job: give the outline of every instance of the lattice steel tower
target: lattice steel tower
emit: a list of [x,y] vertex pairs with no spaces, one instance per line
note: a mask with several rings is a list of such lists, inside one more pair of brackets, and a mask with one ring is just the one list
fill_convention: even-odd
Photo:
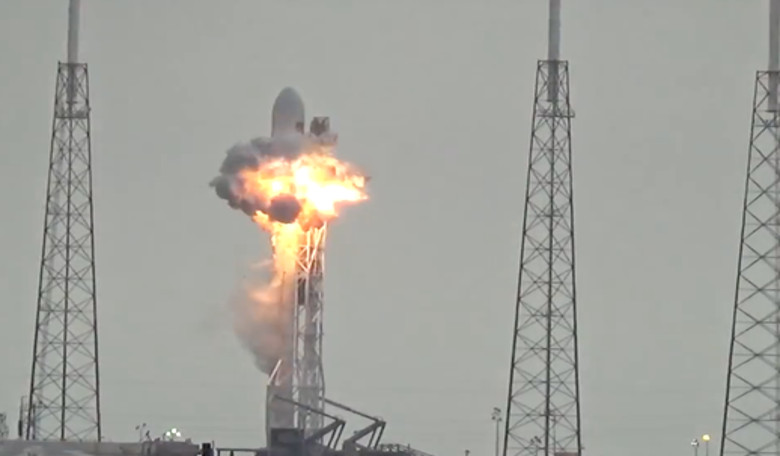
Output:
[[70,0],[67,62],[58,64],[45,213],[45,220],[37,302],[35,333],[25,435],[26,439],[45,440],[100,440],[101,434],[95,277],[89,92],[87,64],[78,62],[78,38],[79,0]]
[[509,386],[505,418],[504,456],[529,456],[580,455],[581,449],[574,250],[573,201],[570,129],[573,113],[570,107],[568,62],[559,59],[560,37],[560,0],[550,0],[549,59],[538,62],[521,247],[521,254]]
[[778,113],[778,91],[780,47],[780,0],[770,0],[770,23],[769,70],[756,72],[747,173],[746,179],[734,309],[721,440],[721,455],[749,455],[780,454],[780,155],[778,148],[780,133]]

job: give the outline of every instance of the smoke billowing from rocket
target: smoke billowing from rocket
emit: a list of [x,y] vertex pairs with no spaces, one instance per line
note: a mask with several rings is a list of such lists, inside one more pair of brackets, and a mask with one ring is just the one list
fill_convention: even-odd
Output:
[[366,199],[365,190],[366,178],[349,164],[337,160],[333,155],[338,136],[330,132],[327,118],[314,118],[309,133],[305,132],[305,117],[303,101],[294,89],[286,88],[278,96],[272,109],[272,136],[258,138],[230,147],[220,169],[220,174],[210,182],[218,197],[226,200],[229,206],[243,212],[270,234],[273,248],[273,268],[263,277],[251,276],[245,289],[234,301],[236,332],[244,344],[255,355],[257,366],[268,375],[289,347],[293,313],[292,309],[293,285],[298,250],[309,230],[322,227],[336,216],[341,205]]

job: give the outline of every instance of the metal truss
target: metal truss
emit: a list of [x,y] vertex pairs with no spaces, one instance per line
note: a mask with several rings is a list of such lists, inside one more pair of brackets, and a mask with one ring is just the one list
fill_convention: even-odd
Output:
[[736,288],[721,441],[721,455],[780,455],[780,166],[778,112],[770,94],[776,93],[778,72],[756,72],[751,131],[738,263],[738,275]]
[[[319,228],[312,228],[306,232],[298,254],[296,291],[294,351],[294,398],[303,405],[316,410],[323,410],[324,404],[322,399],[325,392],[322,356],[323,294],[324,262],[324,248],[328,226],[324,225]],[[323,427],[322,415],[307,413],[299,409],[297,424],[299,428],[315,431]]]
[[[296,427],[305,430],[309,436],[323,427],[323,414],[310,413],[310,410],[324,410],[323,398],[325,393],[322,355],[324,248],[327,231],[327,224],[319,228],[312,228],[301,235],[296,260],[296,275],[292,292],[294,297],[291,311],[292,321],[289,336],[289,349],[277,364],[269,379],[266,408],[266,432],[270,434],[271,429]],[[294,406],[301,403],[301,407]]]
[[87,64],[59,62],[56,87],[40,272],[33,354],[25,434],[26,439],[79,441],[84,440],[100,440],[101,434],[93,224],[93,213],[89,94]]
[[576,307],[571,149],[571,121],[573,114],[570,107],[568,62],[557,60],[538,61],[524,214],[514,332],[505,424],[504,456],[529,456],[580,455],[581,449]]

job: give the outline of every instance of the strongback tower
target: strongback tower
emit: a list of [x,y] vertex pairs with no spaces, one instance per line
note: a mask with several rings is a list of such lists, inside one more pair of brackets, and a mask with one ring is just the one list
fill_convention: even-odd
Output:
[[271,430],[275,428],[297,428],[309,435],[321,429],[323,424],[324,395],[325,391],[322,355],[324,248],[327,231],[327,224],[300,233],[295,268],[295,280],[291,281],[293,301],[291,324],[288,343],[289,349],[284,358],[279,360],[269,379],[266,395],[266,435],[269,442],[271,439]]
[[537,63],[532,131],[529,158],[514,331],[505,424],[504,456],[529,456],[580,455],[581,449],[574,251],[573,204],[570,125],[573,114],[570,107],[568,61],[559,60],[560,14],[560,0],[550,0],[550,34],[548,59]]
[[770,41],[769,70],[756,73],[746,182],[745,186],[737,280],[733,316],[721,441],[721,455],[777,455],[780,451],[780,155],[778,148],[780,134],[777,97],[780,50],[778,35],[780,23],[780,1],[770,0]]
[[78,62],[78,34],[79,0],[69,0],[68,62],[58,64],[45,212],[45,218],[30,386],[24,435],[27,439],[80,441],[85,440],[100,440],[101,435],[93,225],[92,179],[90,133],[90,113],[87,64]]
[[[295,320],[296,324],[294,345],[295,349],[295,396],[300,403],[318,410],[323,410],[324,380],[322,357],[323,292],[324,262],[324,248],[327,230],[327,225],[317,228],[312,228],[306,232],[298,254]],[[299,410],[297,427],[311,431],[316,431],[322,427],[322,415]]]

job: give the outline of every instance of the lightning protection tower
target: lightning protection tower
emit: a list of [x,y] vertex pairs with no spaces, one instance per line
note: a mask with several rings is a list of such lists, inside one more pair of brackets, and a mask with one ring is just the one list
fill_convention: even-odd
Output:
[[780,451],[780,155],[778,148],[780,133],[778,113],[778,91],[780,47],[780,0],[770,0],[769,55],[769,70],[756,72],[746,184],[745,184],[737,279],[733,317],[720,450],[722,455],[777,455]]
[[70,0],[67,54],[67,62],[58,64],[46,202],[33,352],[25,434],[26,439],[73,441],[100,440],[101,434],[95,277],[89,95],[87,64],[78,62],[78,42],[79,0]]
[[568,62],[560,59],[560,0],[550,0],[548,59],[537,63],[534,107],[526,190],[517,297],[505,425],[503,456],[527,456],[580,455],[581,449],[574,250],[573,201],[571,151],[571,121],[573,113],[570,107]]

